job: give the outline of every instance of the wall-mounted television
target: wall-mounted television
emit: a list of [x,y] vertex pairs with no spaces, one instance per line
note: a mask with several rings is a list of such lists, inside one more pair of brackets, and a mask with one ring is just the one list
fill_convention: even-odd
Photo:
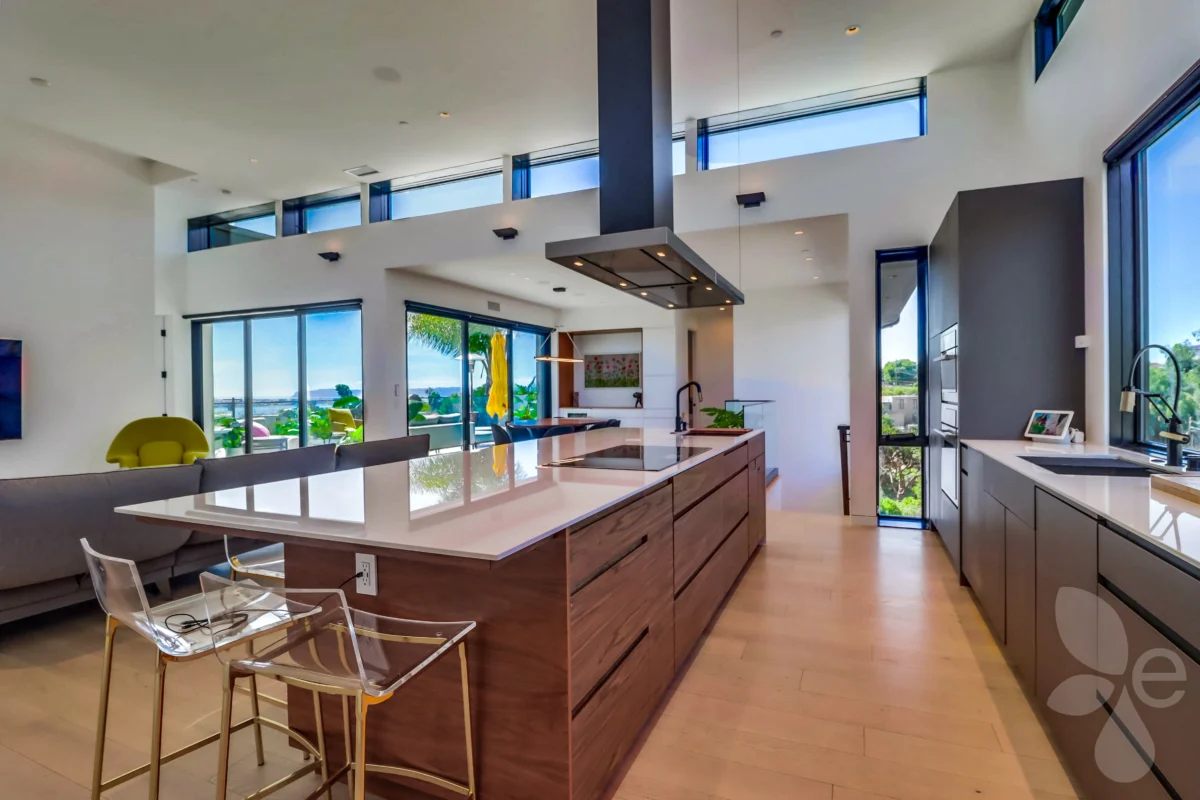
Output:
[[0,339],[0,440],[17,439],[22,438],[22,342],[18,340]]

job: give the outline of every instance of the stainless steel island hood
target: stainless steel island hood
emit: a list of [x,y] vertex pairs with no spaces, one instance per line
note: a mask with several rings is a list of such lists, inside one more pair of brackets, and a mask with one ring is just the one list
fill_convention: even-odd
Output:
[[670,38],[670,0],[597,0],[600,182],[600,236],[546,243],[546,258],[576,272],[665,308],[677,309],[743,304],[744,295],[673,232],[673,201]]

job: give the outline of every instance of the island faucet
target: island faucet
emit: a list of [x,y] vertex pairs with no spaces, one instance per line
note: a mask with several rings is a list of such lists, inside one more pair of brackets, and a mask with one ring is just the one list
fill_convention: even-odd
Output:
[[[1190,443],[1190,437],[1180,432],[1180,427],[1184,424],[1177,411],[1180,402],[1181,372],[1177,359],[1170,349],[1156,344],[1152,344],[1143,348],[1134,357],[1128,381],[1121,394],[1120,410],[1124,413],[1134,413],[1138,396],[1145,397],[1149,405],[1154,407],[1168,424],[1168,431],[1159,433],[1160,437],[1167,440],[1167,465],[1171,467],[1183,467],[1182,445]],[[1175,378],[1174,402],[1170,403],[1161,393],[1146,391],[1135,386],[1138,365],[1145,354],[1152,349],[1162,350],[1166,354],[1174,368]]]
[[695,386],[699,400],[703,401],[702,389],[699,383],[695,381],[690,381],[682,386],[677,392],[676,401],[676,420],[675,433],[687,432],[688,426],[682,417],[680,405],[681,395],[692,386]]

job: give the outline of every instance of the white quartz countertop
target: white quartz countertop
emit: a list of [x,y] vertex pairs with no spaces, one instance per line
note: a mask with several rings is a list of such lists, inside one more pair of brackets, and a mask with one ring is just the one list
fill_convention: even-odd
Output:
[[[662,429],[610,428],[475,451],[447,453],[410,461],[121,507],[116,512],[175,523],[241,531],[262,539],[305,540],[498,561],[711,458],[747,442],[761,430],[740,436],[680,436]],[[619,445],[709,448],[676,466],[655,472],[541,466]]]
[[1080,508],[1112,522],[1123,529],[1137,535],[1200,568],[1200,506],[1176,495],[1152,489],[1150,478],[1060,475],[1024,460],[1021,456],[1110,456],[1163,467],[1145,455],[1105,445],[1060,445],[1036,443],[1029,441],[963,440],[963,444],[1032,480],[1039,486]]

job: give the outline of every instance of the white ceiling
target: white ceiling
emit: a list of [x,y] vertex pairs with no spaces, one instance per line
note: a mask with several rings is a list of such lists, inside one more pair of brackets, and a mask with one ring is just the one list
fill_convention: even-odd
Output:
[[[212,196],[213,211],[222,209],[221,187],[241,198],[286,198],[354,183],[341,170],[367,163],[394,177],[595,138],[595,0],[357,0],[352,4],[315,0],[5,0],[0,5],[0,113],[195,173],[194,191]],[[673,0],[674,117],[678,121],[925,75],[950,65],[1010,55],[1035,12],[1039,0]],[[399,72],[399,81],[381,80],[372,74],[380,66]],[[29,84],[33,75],[51,81],[47,89]],[[857,37],[843,34],[851,23],[862,27]]]
[[[745,292],[768,289],[845,282],[848,245],[848,216],[838,215],[811,219],[687,233],[681,237],[722,274]],[[535,256],[515,256],[510,258],[444,262],[413,267],[413,271],[499,295],[560,309],[587,308],[640,308],[647,303]],[[566,288],[566,292],[553,292],[554,287]]]

